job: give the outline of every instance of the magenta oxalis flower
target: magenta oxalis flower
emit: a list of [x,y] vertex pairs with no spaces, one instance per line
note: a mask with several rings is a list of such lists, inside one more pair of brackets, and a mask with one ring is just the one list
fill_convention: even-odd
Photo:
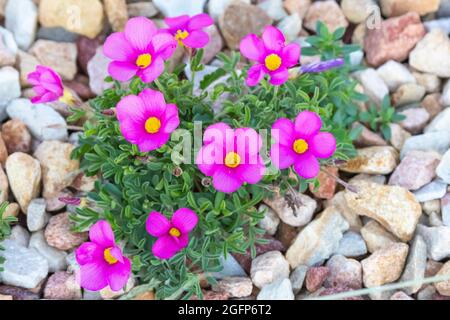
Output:
[[209,41],[209,35],[205,32],[202,29],[214,24],[213,20],[209,15],[205,14],[199,14],[191,17],[184,15],[176,17],[166,18],[164,20],[168,27],[167,31],[174,36],[175,40],[177,40],[180,45],[183,45],[189,48],[193,48],[197,49],[205,47]]
[[320,165],[317,158],[327,158],[332,156],[336,149],[336,141],[333,135],[327,132],[320,132],[322,125],[321,119],[316,113],[309,111],[304,111],[299,113],[294,122],[286,118],[279,119],[272,125],[272,136],[276,142],[271,149],[271,156],[272,162],[278,169],[286,169],[293,165],[296,172],[302,177],[306,179],[311,179],[316,177],[320,170]]
[[108,286],[114,291],[118,291],[125,286],[130,276],[131,270],[131,264],[128,258],[123,255],[121,249],[116,245],[113,231],[109,223],[104,220],[100,220],[91,227],[89,231],[90,242],[83,243],[76,251],[76,260],[80,266],[79,273],[80,286],[91,291],[98,291]]
[[266,74],[269,74],[271,85],[280,85],[286,82],[289,76],[288,69],[299,63],[301,49],[299,45],[294,43],[286,45],[284,36],[280,30],[272,26],[267,26],[264,31],[261,39],[254,34],[250,34],[243,39],[240,44],[240,50],[243,55],[250,60],[258,62],[248,70],[248,77],[246,81],[248,86],[255,86],[261,81]]
[[166,104],[163,94],[161,92],[150,89],[144,89],[138,96],[132,95],[127,96],[121,99],[116,108],[116,114],[120,125],[120,129],[126,140],[133,144],[137,145],[141,152],[146,152],[158,149],[168,141],[172,132],[178,127],[180,122],[178,114],[178,107],[174,104]]
[[237,191],[244,183],[255,184],[261,180],[265,171],[265,165],[259,153],[262,145],[262,140],[255,130],[250,128],[241,128],[234,130],[224,123],[218,123],[208,127],[205,132],[204,137],[204,145],[200,150],[196,159],[196,163],[203,174],[212,177],[212,181],[214,188],[221,192],[230,193]]
[[152,247],[152,251],[155,256],[160,259],[170,259],[177,253],[189,245],[189,232],[193,230],[198,222],[198,218],[195,212],[187,208],[179,208],[173,215],[170,221],[162,214],[158,212],[151,212],[146,222],[146,230],[151,235],[158,238]]
[[126,25],[124,32],[119,32],[111,34],[105,42],[103,49],[105,56],[113,60],[109,65],[108,72],[115,80],[122,81],[127,81],[136,75],[141,78],[143,82],[148,83],[154,81],[164,70],[164,60],[170,58],[176,48],[177,44],[173,37],[166,32],[159,32],[152,21],[143,17],[137,17],[129,20]]
[[28,83],[32,85],[36,96],[31,99],[32,103],[36,104],[39,103],[45,103],[57,101],[60,101],[70,105],[74,103],[74,98],[70,92],[64,88],[63,83],[60,76],[52,69],[46,66],[38,65],[35,71],[28,74],[27,79]]

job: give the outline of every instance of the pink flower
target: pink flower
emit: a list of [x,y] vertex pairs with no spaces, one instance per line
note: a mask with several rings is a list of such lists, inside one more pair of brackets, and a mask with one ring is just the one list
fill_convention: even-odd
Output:
[[76,259],[80,267],[79,273],[80,279],[80,286],[91,291],[98,291],[108,286],[114,291],[118,291],[125,286],[130,276],[131,270],[131,264],[128,258],[124,257],[119,247],[116,245],[113,231],[109,223],[104,220],[100,220],[90,228],[89,235],[91,242],[84,242],[76,251]]
[[29,74],[27,78],[28,82],[33,86],[33,89],[37,95],[31,99],[32,103],[41,103],[52,102],[57,100],[64,96],[64,87],[61,78],[55,71],[48,67],[40,65],[38,65],[35,71]]
[[196,160],[196,163],[203,174],[212,177],[212,181],[214,188],[221,192],[230,193],[237,191],[244,183],[255,184],[261,180],[265,170],[265,166],[259,152],[262,145],[262,140],[255,130],[250,128],[241,128],[234,130],[224,123],[217,123],[207,128],[204,135],[204,145],[200,150]]
[[165,18],[164,21],[170,27],[166,30],[175,37],[179,44],[191,48],[202,48],[208,44],[209,40],[209,35],[200,29],[210,26],[214,23],[213,19],[207,14],[199,14],[190,18],[188,15],[184,15],[176,17],[170,18]]
[[276,121],[272,127],[272,136],[276,142],[271,149],[271,156],[272,162],[278,169],[285,169],[293,165],[296,172],[302,177],[306,179],[311,179],[316,177],[320,170],[320,165],[317,158],[327,158],[333,155],[336,149],[336,141],[333,135],[327,132],[320,132],[322,124],[320,117],[315,112],[303,111],[296,118],[294,123],[288,119],[283,118]]
[[178,252],[188,246],[189,240],[188,233],[194,229],[198,222],[198,218],[194,211],[187,208],[179,208],[173,215],[170,221],[162,214],[158,212],[151,212],[146,222],[146,230],[151,235],[158,238],[152,247],[152,251],[155,256],[160,259],[170,259]]
[[271,85],[280,85],[284,83],[288,80],[288,68],[292,67],[299,63],[300,54],[301,50],[299,45],[293,43],[286,45],[284,36],[280,30],[272,26],[267,26],[262,35],[262,39],[258,38],[255,34],[250,34],[243,39],[240,44],[240,50],[243,55],[250,60],[258,62],[248,70],[248,76],[246,81],[248,86],[255,86],[261,81],[266,74],[269,74]]
[[176,48],[176,41],[170,35],[165,32],[159,32],[152,21],[143,17],[137,17],[129,20],[126,25],[124,32],[119,32],[111,34],[107,39],[104,45],[103,49],[105,56],[113,60],[109,65],[108,72],[115,80],[122,81],[127,81],[136,75],[141,78],[143,82],[148,83],[158,78],[164,70],[164,60],[170,58]]
[[130,95],[123,98],[118,104],[116,108],[116,113],[120,126],[120,130],[127,141],[138,146],[141,152],[146,152],[158,149],[168,141],[172,132],[180,125],[177,106],[173,104],[166,104],[163,94],[157,91],[150,89],[144,89],[138,96]]

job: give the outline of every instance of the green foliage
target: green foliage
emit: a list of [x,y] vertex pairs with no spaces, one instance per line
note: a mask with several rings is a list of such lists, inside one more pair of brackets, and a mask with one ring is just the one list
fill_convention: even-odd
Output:
[[390,96],[386,95],[383,100],[380,108],[378,108],[372,103],[367,111],[361,112],[359,116],[359,120],[367,124],[372,130],[376,131],[380,130],[385,139],[388,140],[391,138],[391,130],[389,124],[392,123],[401,121],[405,119],[405,116],[397,113],[395,108],[391,106]]
[[[187,299],[193,295],[202,296],[199,281],[199,274],[205,273],[210,283],[215,281],[208,274],[222,269],[219,257],[235,253],[256,253],[255,245],[267,241],[262,238],[264,231],[256,226],[263,217],[265,212],[258,212],[257,207],[263,198],[271,196],[275,185],[280,186],[281,192],[295,189],[303,193],[311,182],[317,187],[317,181],[291,178],[289,170],[277,171],[267,159],[268,172],[262,181],[255,185],[245,185],[233,194],[226,194],[216,191],[211,185],[210,179],[205,177],[192,162],[196,154],[195,149],[190,162],[186,164],[174,157],[183,138],[182,130],[193,135],[195,121],[201,121],[204,129],[211,124],[221,121],[229,124],[233,127],[250,127],[269,131],[277,118],[285,117],[294,119],[301,110],[311,110],[318,113],[323,119],[323,130],[333,132],[337,141],[337,151],[332,159],[324,160],[321,164],[332,164],[336,160],[347,160],[356,154],[352,142],[358,132],[349,130],[350,124],[358,119],[357,101],[365,101],[365,97],[355,91],[356,82],[349,77],[350,66],[318,74],[299,74],[280,87],[273,87],[264,80],[260,86],[249,88],[245,85],[246,70],[238,70],[239,53],[232,52],[229,56],[221,52],[218,56],[223,65],[216,71],[203,77],[198,89],[181,75],[186,65],[177,66],[172,73],[165,72],[153,84],[144,84],[137,77],[126,87],[107,78],[114,86],[92,101],[93,117],[84,124],[85,130],[80,140],[80,146],[74,151],[74,157],[81,159],[81,167],[88,176],[98,175],[99,179],[95,185],[95,190],[87,195],[90,205],[78,208],[72,218],[77,224],[77,231],[86,230],[99,219],[107,219],[111,224],[118,239],[123,240],[125,254],[132,259],[133,271],[139,282],[156,288],[158,298],[171,299],[180,298]],[[172,139],[160,149],[149,153],[142,153],[122,137],[117,119],[105,111],[116,106],[122,97],[131,94],[137,94],[148,87],[161,91],[167,102],[178,105],[180,119],[179,134],[172,134]],[[144,225],[150,211],[159,211],[169,216],[180,207],[191,207],[199,216],[198,227],[191,233],[189,246],[168,261],[162,261],[155,258],[150,251],[155,239],[147,234]],[[338,31],[331,35],[321,27],[317,45],[324,58],[334,58],[351,50],[335,40],[342,38],[343,31]],[[191,60],[192,79],[205,68],[200,62],[204,51],[200,50]],[[270,146],[270,137],[261,154],[267,157]],[[213,113],[213,106],[221,106],[219,113]]]
[[[17,222],[17,218],[10,216],[6,218],[3,218],[3,215],[8,205],[8,202],[3,202],[0,206],[0,241],[2,241],[7,237],[10,235],[11,230],[10,225],[15,222]],[[3,271],[2,266],[4,262],[4,258],[0,256],[0,271]],[[2,247],[0,244],[0,251],[4,249]]]

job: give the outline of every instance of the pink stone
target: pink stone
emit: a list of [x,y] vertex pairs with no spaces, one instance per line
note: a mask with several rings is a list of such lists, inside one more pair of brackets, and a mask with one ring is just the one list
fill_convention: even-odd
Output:
[[313,267],[309,269],[308,270],[306,274],[306,287],[309,292],[314,292],[318,290],[322,285],[328,276],[330,271],[328,267]]
[[378,66],[392,59],[401,62],[407,58],[410,52],[415,46],[424,36],[426,31],[417,13],[411,12],[399,17],[388,19],[382,22],[380,28],[368,29],[364,41],[364,46],[368,63],[373,66]]
[[44,290],[44,298],[47,299],[70,300],[77,300],[81,299],[81,289],[75,278],[75,275],[69,273],[62,271],[64,272],[57,272],[50,277],[47,282],[46,286]]

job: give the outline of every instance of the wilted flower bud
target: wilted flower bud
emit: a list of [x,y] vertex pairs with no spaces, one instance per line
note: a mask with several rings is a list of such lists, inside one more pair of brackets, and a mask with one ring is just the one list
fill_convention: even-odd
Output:
[[182,175],[183,171],[181,168],[177,166],[177,167],[174,168],[172,172],[172,174],[176,177],[180,177]]
[[208,187],[211,186],[212,182],[211,178],[207,177],[206,177],[204,178],[203,178],[201,182],[204,187]]

